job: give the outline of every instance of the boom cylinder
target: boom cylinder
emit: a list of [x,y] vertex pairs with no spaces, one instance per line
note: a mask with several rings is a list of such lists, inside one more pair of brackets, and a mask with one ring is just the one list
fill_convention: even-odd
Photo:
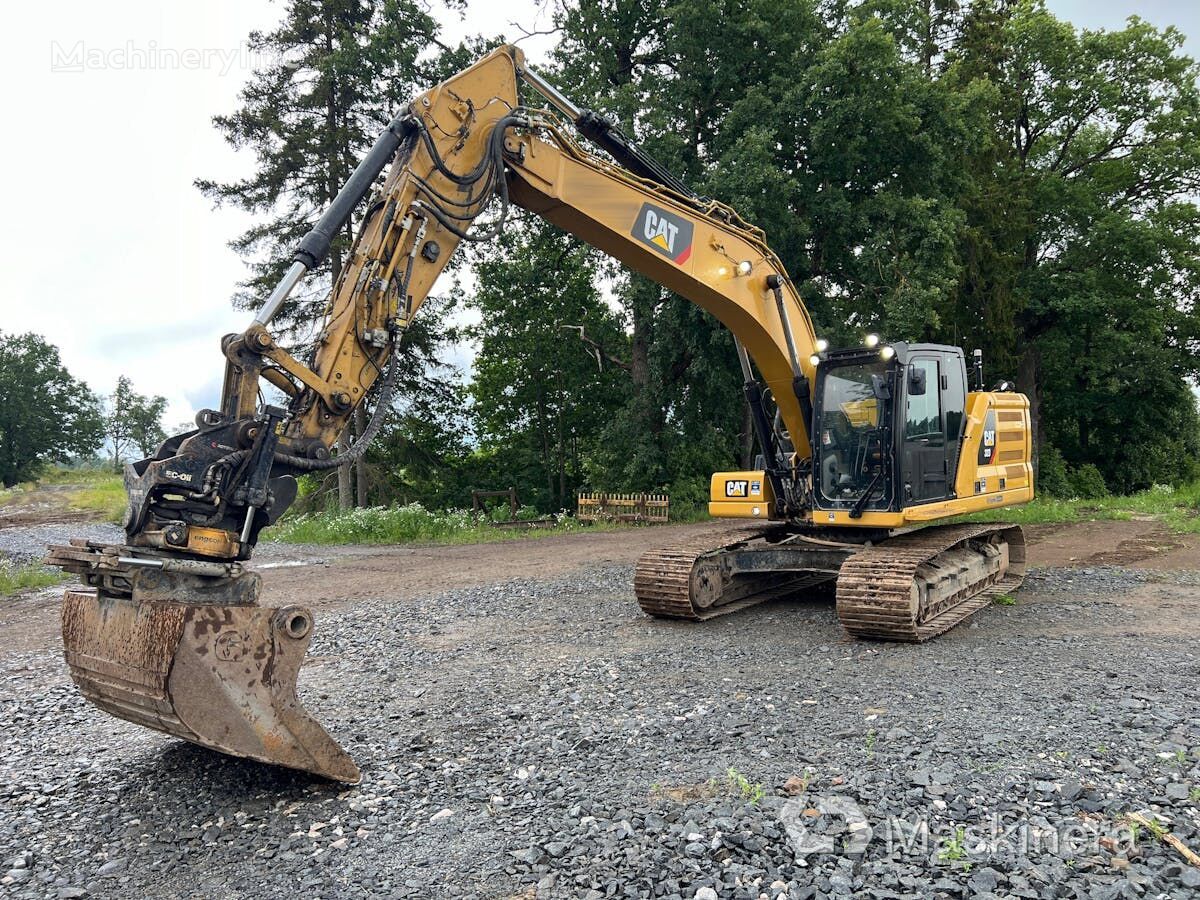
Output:
[[349,220],[355,208],[370,189],[375,180],[392,159],[403,142],[416,132],[417,125],[410,113],[406,111],[397,116],[379,135],[371,148],[359,163],[350,177],[315,225],[300,242],[295,251],[292,265],[255,318],[255,324],[266,325],[273,318],[304,274],[319,265],[327,255],[333,238]]

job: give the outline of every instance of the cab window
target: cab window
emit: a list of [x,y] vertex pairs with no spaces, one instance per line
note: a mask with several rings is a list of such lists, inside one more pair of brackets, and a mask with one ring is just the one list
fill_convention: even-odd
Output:
[[905,435],[906,439],[942,438],[942,432],[938,364],[936,360],[918,359],[909,364],[912,368],[924,370],[926,390],[924,394],[907,396]]

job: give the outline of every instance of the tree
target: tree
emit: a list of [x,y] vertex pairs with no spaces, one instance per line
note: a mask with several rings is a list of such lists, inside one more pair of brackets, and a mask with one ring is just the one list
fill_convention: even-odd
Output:
[[144,458],[152,455],[166,436],[161,424],[167,403],[166,398],[159,396],[148,397],[134,392],[130,379],[123,375],[118,378],[115,390],[106,400],[104,406],[103,425],[105,438],[112,455],[114,468],[119,468],[130,451],[136,451]]
[[[514,226],[492,247],[484,251],[476,266],[479,287],[470,299],[481,320],[466,332],[479,343],[471,386],[472,416],[482,452],[503,458],[505,476],[519,487],[524,500],[548,511],[572,506],[574,493],[585,478],[583,463],[623,397],[628,377],[627,341],[617,319],[605,305],[593,283],[594,251],[546,223],[529,220],[524,227]],[[501,489],[506,483],[475,486]]]
[[[436,43],[437,24],[418,0],[295,0],[287,5],[284,21],[270,33],[252,32],[248,45],[273,61],[258,71],[241,93],[241,106],[234,114],[216,117],[213,122],[233,147],[254,151],[259,165],[250,177],[226,184],[199,178],[196,186],[216,203],[230,203],[259,215],[258,222],[230,245],[250,261],[251,275],[234,299],[241,308],[257,309],[286,270],[295,245],[334,198],[363,154],[394,113],[439,71],[436,64],[422,59],[429,43]],[[327,295],[338,279],[354,228],[350,222],[332,245],[328,259],[308,289],[296,291],[273,325],[296,340],[299,356],[311,341]],[[339,493],[343,507],[353,503],[349,468],[339,468]],[[360,495],[365,495],[366,470],[359,467]],[[406,357],[404,366],[415,369],[416,358]]]
[[1008,371],[1016,370],[1018,387],[1030,396],[1038,445],[1054,444],[1072,466],[1097,465],[1113,489],[1128,490],[1188,476],[1187,460],[1198,444],[1195,403],[1186,381],[1200,373],[1197,339],[1200,335],[1200,215],[1194,199],[1200,182],[1200,98],[1197,67],[1180,52],[1183,38],[1175,29],[1158,30],[1134,17],[1119,31],[1079,31],[1030,1],[1016,3],[976,2],[967,14],[960,43],[949,56],[948,78],[964,91],[976,91],[989,98],[990,142],[969,162],[974,184],[966,199],[970,228],[965,248],[973,260],[962,288],[964,324]]
[[[855,343],[870,329],[894,338],[984,347],[990,373],[1013,377],[1030,397],[1037,443],[1054,442],[1072,467],[1098,466],[1115,489],[1187,477],[1187,450],[1200,442],[1189,379],[1197,376],[1200,223],[1194,198],[1200,174],[1200,120],[1195,67],[1180,51],[1182,36],[1133,19],[1123,30],[1088,32],[1056,19],[1037,0],[984,0],[962,5],[941,0],[871,0],[862,4],[774,3],[763,0],[586,0],[559,10],[561,79],[579,87],[581,100],[605,111],[697,190],[730,203],[767,233],[824,335],[837,344]],[[687,465],[731,453],[739,400],[721,386],[738,376],[712,320],[637,278],[617,284],[632,336],[635,391],[613,421],[630,453],[596,461],[602,470],[632,462],[622,477],[679,478],[670,448],[687,448]],[[1133,420],[1143,427],[1117,441],[1104,438]]]
[[99,446],[102,432],[98,400],[84,383],[72,377],[62,364],[57,348],[36,334],[8,335],[0,334],[0,482],[6,487],[34,477],[43,464],[50,461],[64,461],[71,456],[89,454]]

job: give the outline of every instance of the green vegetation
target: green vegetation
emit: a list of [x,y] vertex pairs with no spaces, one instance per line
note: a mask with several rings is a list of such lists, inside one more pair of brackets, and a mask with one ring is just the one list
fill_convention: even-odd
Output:
[[730,767],[726,774],[726,789],[751,805],[756,805],[766,796],[762,783],[753,783],[734,767]]
[[1147,490],[1124,496],[1113,495],[1084,499],[1066,499],[1042,496],[1023,506],[998,509],[962,517],[962,521],[1002,521],[1025,525],[1100,520],[1127,520],[1139,517],[1151,518],[1163,522],[1175,533],[1200,533],[1200,480],[1176,487],[1156,485]]
[[80,489],[69,494],[68,501],[72,507],[99,513],[108,521],[115,523],[121,523],[126,506],[126,495],[122,476],[111,472],[93,471],[87,473]]
[[[764,229],[820,334],[835,346],[858,344],[868,330],[892,340],[931,340],[983,348],[989,383],[1010,378],[1030,397],[1041,461],[1042,494],[1095,501],[1095,512],[1047,503],[1034,506],[1017,521],[1062,521],[1138,514],[1107,496],[1200,478],[1200,425],[1188,382],[1200,375],[1200,274],[1195,265],[1200,224],[1193,188],[1200,176],[1200,108],[1195,65],[1183,52],[1184,35],[1134,18],[1116,30],[1084,30],[1055,17],[1040,0],[837,3],[578,0],[553,5],[554,46],[542,70],[580,105],[605,115],[698,194],[731,204],[749,222]],[[503,237],[471,248],[471,286],[445,280],[406,333],[394,414],[356,473],[359,505],[421,504],[427,509],[468,507],[471,488],[518,487],[522,500],[547,513],[570,507],[577,488],[668,491],[680,510],[704,503],[710,472],[749,464],[753,454],[731,334],[707,313],[531,217],[516,214]],[[251,41],[264,60],[234,109],[214,120],[220,135],[259,160],[255,171],[236,181],[197,180],[207,198],[254,213],[256,223],[232,245],[247,257],[251,274],[234,301],[254,308],[283,273],[314,209],[325,209],[388,113],[495,45],[491,38],[448,47],[439,16],[417,0],[290,5]],[[279,332],[306,335],[322,313],[320,299],[344,264],[351,227],[334,242],[330,259],[281,313]],[[463,335],[443,313],[450,299],[473,311],[474,372],[464,385],[436,361]],[[1190,510],[1161,512],[1177,530],[1190,530]],[[350,478],[322,486],[350,504]]]
[[24,591],[42,588],[58,584],[70,577],[59,571],[47,569],[39,563],[15,564],[3,559],[0,563],[0,597],[7,597]]
[[[968,854],[965,845],[965,830],[964,826],[958,826],[953,834],[946,837],[942,843],[942,846],[938,853],[938,859],[952,864],[966,860]],[[963,868],[969,868],[969,863],[965,863]]]
[[664,786],[657,782],[653,783],[650,788],[651,799],[665,799],[678,803],[685,803],[720,796],[732,796],[752,805],[758,805],[765,797],[765,790],[762,784],[752,782],[734,767],[729,767],[723,780],[715,777],[703,783],[674,786]]
[[524,529],[497,528],[485,522],[475,522],[468,511],[433,512],[416,503],[395,507],[375,507],[301,514],[288,517],[263,533],[263,539],[292,543],[339,544],[355,543],[378,544],[409,543],[470,543],[521,539],[582,531],[605,531],[635,526],[603,523],[584,525],[569,517],[561,517],[555,526]]
[[65,510],[83,510],[99,513],[105,520],[116,523],[121,521],[126,502],[122,476],[107,466],[89,466],[77,467],[53,466],[44,468],[36,481],[26,481],[0,492],[0,505],[10,505],[19,509],[25,503],[36,504],[40,507]]
[[106,444],[111,454],[114,468],[119,468],[122,461],[137,453],[136,458],[150,457],[166,436],[161,423],[167,404],[166,398],[158,395],[149,397],[136,393],[128,376],[120,375],[112,394],[106,397],[103,404],[103,424]]
[[85,384],[75,379],[62,364],[57,347],[36,334],[8,335],[0,333],[0,487],[10,487],[33,478],[49,463],[92,452],[99,444],[101,437],[101,419],[98,400]]
[[1016,598],[1009,594],[1002,594],[997,596],[993,599],[993,603],[997,605],[1008,606],[1016,605]]

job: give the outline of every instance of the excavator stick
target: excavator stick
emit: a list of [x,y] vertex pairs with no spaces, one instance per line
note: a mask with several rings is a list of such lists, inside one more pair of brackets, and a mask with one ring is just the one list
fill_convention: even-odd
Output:
[[[88,701],[112,715],[224,753],[310,772],[339,782],[358,783],[361,774],[348,754],[303,708],[296,693],[297,676],[312,636],[312,611],[299,606],[272,608],[257,605],[258,576],[236,568],[229,576],[215,570],[238,566],[122,555],[132,550],[80,542],[51,548],[48,561],[81,575],[89,587],[66,590],[61,625],[66,659],[72,678]],[[188,562],[205,574],[174,568]]]

